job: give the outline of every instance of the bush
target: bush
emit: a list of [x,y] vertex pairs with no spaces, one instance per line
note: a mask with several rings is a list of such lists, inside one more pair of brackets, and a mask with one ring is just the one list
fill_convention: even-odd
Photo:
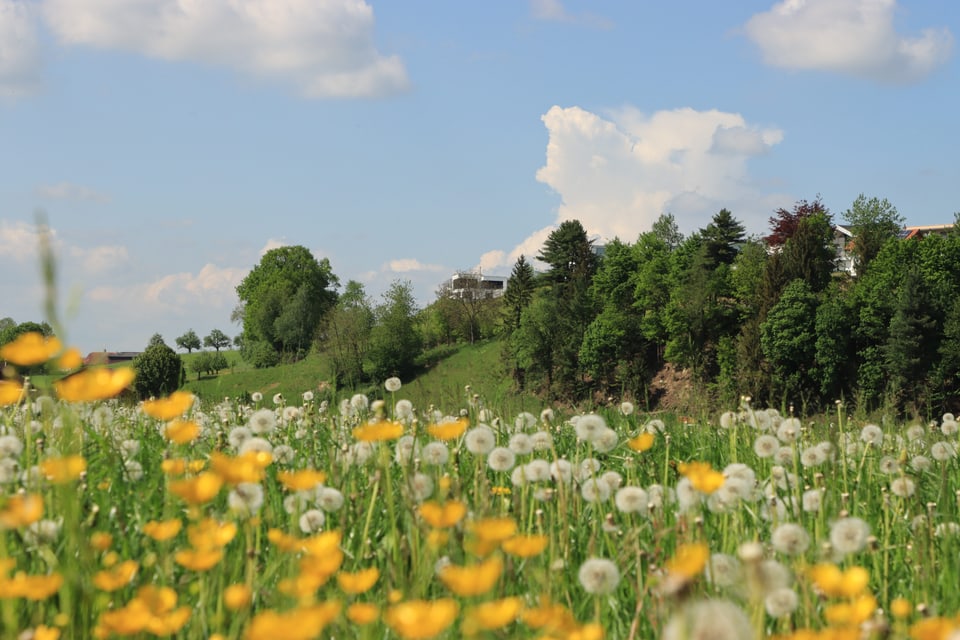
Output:
[[277,366],[281,360],[281,356],[269,343],[262,341],[253,342],[245,341],[241,351],[241,355],[243,359],[249,363],[255,368],[265,368]]
[[184,381],[186,376],[180,356],[172,349],[165,344],[159,343],[148,347],[145,351],[133,360],[133,366],[136,371],[134,386],[138,396],[142,399],[167,395],[178,389]]

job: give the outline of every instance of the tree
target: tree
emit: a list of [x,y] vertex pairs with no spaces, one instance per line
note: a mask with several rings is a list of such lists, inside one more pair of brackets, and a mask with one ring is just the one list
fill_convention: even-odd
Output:
[[421,350],[422,340],[415,323],[417,309],[412,290],[412,284],[408,281],[394,281],[383,295],[383,302],[374,309],[375,322],[370,335],[368,354],[374,378],[380,381],[392,376],[408,378],[415,368],[414,360]]
[[723,264],[732,264],[739,250],[739,246],[746,240],[744,225],[734,218],[731,212],[724,208],[714,215],[709,225],[701,231],[706,252],[706,257],[716,265]]
[[521,254],[514,265],[507,282],[503,297],[503,325],[505,332],[509,334],[519,328],[522,313],[532,300],[535,285],[535,273],[531,264],[525,260],[525,256]]
[[563,221],[548,237],[537,259],[547,264],[549,268],[543,275],[545,281],[554,285],[566,285],[590,280],[597,266],[597,257],[594,251],[592,241],[588,239],[586,231],[578,220]]
[[683,242],[684,238],[680,230],[672,213],[664,213],[659,216],[652,226],[651,231],[654,237],[660,240],[671,250],[675,249]]
[[178,348],[185,349],[190,353],[195,349],[199,350],[201,347],[201,340],[194,330],[191,328],[184,334],[177,338],[175,342]]
[[371,303],[361,283],[350,279],[347,284],[335,307],[325,318],[318,342],[331,362],[336,380],[350,387],[365,381],[364,364],[369,346],[370,336],[374,323],[374,314]]
[[178,389],[185,379],[185,374],[181,358],[176,352],[161,342],[151,345],[133,360],[133,366],[136,372],[134,387],[138,395],[142,399],[167,395]]
[[828,214],[821,212],[800,217],[794,233],[784,244],[781,255],[784,279],[788,282],[796,278],[802,278],[814,293],[822,291],[830,281],[834,270],[834,252],[832,244],[833,233]]
[[167,346],[161,334],[160,333],[156,333],[151,336],[147,346],[155,346],[160,345]]
[[825,215],[828,225],[832,225],[832,220],[828,209],[823,205],[819,193],[812,203],[805,200],[799,200],[794,206],[793,210],[789,211],[783,208],[776,210],[775,215],[769,218],[770,232],[764,239],[767,245],[772,248],[782,247],[788,240],[794,237],[801,221],[806,218],[817,215]]
[[885,199],[872,198],[868,199],[861,193],[849,209],[844,214],[844,219],[854,233],[853,250],[855,258],[855,268],[858,275],[863,273],[878,254],[887,241],[897,238],[906,220],[891,203]]
[[218,353],[221,348],[225,348],[231,345],[231,338],[219,329],[213,329],[204,339],[204,346],[214,348]]
[[817,392],[819,385],[815,385],[816,343],[816,315],[818,299],[803,279],[797,278],[788,284],[776,305],[770,311],[766,320],[760,327],[762,352],[771,365],[776,385],[776,392],[782,393],[785,400],[805,402]]
[[229,365],[225,356],[218,351],[214,352],[202,352],[195,358],[191,361],[190,366],[191,370],[197,373],[197,379],[200,379],[201,374],[213,375],[218,374],[221,370],[226,369]]
[[888,391],[890,398],[899,409],[911,405],[916,409],[922,406],[929,371],[939,348],[939,332],[936,320],[930,316],[931,307],[928,292],[918,269],[908,269],[889,327],[889,336],[883,348],[888,379]]
[[242,313],[243,330],[246,354],[266,352],[262,347],[253,347],[257,343],[263,343],[278,354],[299,357],[310,344],[323,317],[336,303],[336,289],[338,282],[327,259],[317,260],[304,246],[285,246],[268,251],[237,287]]

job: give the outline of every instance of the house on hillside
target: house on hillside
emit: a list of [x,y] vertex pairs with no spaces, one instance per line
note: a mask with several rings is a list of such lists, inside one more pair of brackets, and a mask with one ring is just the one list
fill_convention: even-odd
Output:
[[[835,254],[835,267],[837,272],[844,272],[852,276],[856,276],[855,260],[853,250],[856,239],[855,233],[851,228],[840,225],[833,225],[833,242]],[[955,224],[940,224],[942,225],[905,226],[898,235],[901,240],[914,239],[921,239],[930,234],[947,235],[954,228]]]
[[503,276],[495,276],[482,274],[481,269],[456,271],[451,277],[443,283],[442,287],[450,292],[451,297],[462,298],[494,298],[502,296],[506,287],[507,278]]
[[132,361],[135,357],[139,356],[142,352],[109,352],[105,350],[101,352],[90,352],[83,360],[83,365],[102,365],[119,363]]

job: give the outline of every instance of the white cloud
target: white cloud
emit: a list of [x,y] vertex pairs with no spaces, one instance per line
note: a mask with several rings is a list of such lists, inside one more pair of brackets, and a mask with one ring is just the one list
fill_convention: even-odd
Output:
[[88,249],[77,247],[71,247],[69,251],[71,256],[79,261],[84,271],[90,274],[99,274],[111,270],[128,263],[129,257],[128,250],[123,245],[102,245]]
[[952,34],[945,28],[926,28],[917,36],[910,37],[896,33],[893,20],[897,9],[896,0],[783,0],[766,12],[754,15],[744,26],[745,33],[760,49],[764,62],[773,66],[794,69],[826,70],[870,78],[877,81],[898,83],[918,81],[948,59],[952,48]]
[[564,6],[562,0],[530,0],[531,12],[534,18],[546,21],[571,23],[603,29],[609,29],[613,27],[613,23],[609,20],[591,13],[570,14]]
[[422,263],[418,260],[414,259],[396,259],[390,261],[383,266],[382,270],[386,272],[399,273],[417,272],[422,271],[433,272],[444,271],[446,268],[440,265],[435,265]]
[[110,199],[109,195],[95,190],[89,187],[68,182],[61,182],[56,184],[44,185],[39,186],[36,190],[38,196],[49,199],[67,200],[88,201],[102,203],[108,203]]
[[42,65],[34,4],[17,0],[0,0],[0,98],[19,98],[33,93],[40,87],[40,73]]
[[383,56],[374,44],[374,17],[372,8],[362,0],[45,0],[43,6],[46,22],[62,43],[128,51],[164,60],[201,62],[292,84],[308,97],[378,97],[407,89],[409,83],[403,63],[397,56]]
[[86,296],[91,300],[99,303],[110,302],[120,302],[145,309],[173,311],[184,313],[203,307],[223,307],[236,301],[235,287],[249,273],[244,269],[228,267],[221,267],[208,263],[196,273],[186,272],[166,275],[150,282],[123,286],[103,285],[92,288]]
[[[545,165],[538,170],[536,179],[552,188],[561,198],[555,223],[577,218],[590,235],[599,235],[601,243],[616,237],[631,243],[663,213],[673,213],[686,233],[705,226],[716,212],[726,207],[751,230],[761,229],[774,209],[782,205],[783,195],[764,193],[754,183],[748,171],[749,159],[767,153],[784,138],[781,130],[764,128],[746,122],[741,115],[714,110],[701,111],[685,108],[648,114],[627,107],[603,116],[576,107],[564,108],[553,106],[542,118],[549,134]],[[510,269],[521,253],[533,261],[555,225],[536,231],[508,252],[496,250],[485,253],[480,260],[480,267],[488,272]]]
[[285,238],[280,239],[270,238],[260,250],[259,254],[261,258],[269,251],[278,248],[291,245]]
[[[36,262],[39,252],[40,230],[38,225],[20,221],[14,221],[0,220],[0,256],[18,263]],[[51,241],[56,248],[59,244],[55,230],[47,228]]]

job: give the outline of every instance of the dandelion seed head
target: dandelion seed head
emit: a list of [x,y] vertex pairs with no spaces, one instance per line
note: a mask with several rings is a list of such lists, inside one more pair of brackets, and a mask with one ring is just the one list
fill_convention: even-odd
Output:
[[395,450],[395,459],[398,464],[403,465],[408,464],[413,457],[419,454],[419,446],[412,435],[403,435],[396,441]]
[[532,413],[524,411],[519,413],[514,420],[514,428],[515,432],[523,432],[534,427],[537,423],[537,417],[532,414]]
[[914,424],[909,426],[906,432],[907,439],[910,441],[922,440],[925,436],[925,427],[921,424]]
[[496,445],[496,438],[493,430],[485,425],[481,424],[466,432],[464,443],[467,449],[471,454],[478,455],[485,455],[490,453]]
[[767,612],[771,617],[779,618],[791,615],[797,608],[799,604],[799,598],[796,592],[792,589],[788,587],[781,587],[770,592],[764,599],[764,605]]
[[808,489],[802,495],[802,508],[804,512],[813,513],[818,512],[822,505],[822,500],[823,492],[819,489]]
[[450,454],[449,448],[443,442],[433,441],[423,446],[420,456],[423,462],[428,465],[439,466],[446,464],[449,458]]
[[581,485],[581,495],[586,502],[604,502],[609,499],[611,492],[610,486],[603,482],[598,478],[590,478]]
[[384,387],[388,392],[393,393],[400,390],[402,386],[401,380],[397,377],[389,377],[384,382]]
[[296,455],[295,451],[290,445],[279,445],[274,448],[272,453],[274,462],[281,465],[287,465],[294,462]]
[[649,498],[647,493],[643,488],[635,486],[625,486],[616,491],[614,501],[618,510],[623,513],[636,513],[642,515],[647,515],[649,507]]
[[890,490],[893,495],[903,498],[911,497],[915,492],[916,486],[914,481],[908,476],[901,476],[892,480],[890,486]]
[[583,480],[590,477],[601,469],[601,463],[595,458],[586,458],[580,462],[579,466],[578,479],[582,481]]
[[553,445],[553,436],[547,431],[540,430],[533,433],[530,437],[532,448],[536,451],[541,451],[550,450]]
[[875,446],[879,447],[883,441],[883,432],[881,428],[874,424],[866,424],[861,430],[860,437],[861,441],[871,446]]
[[410,489],[414,498],[417,502],[421,502],[431,496],[435,487],[433,481],[428,475],[417,472],[410,479]]
[[399,421],[408,421],[413,417],[414,409],[412,402],[406,399],[400,399],[395,403],[394,412],[394,417]]
[[590,558],[581,565],[578,572],[578,578],[585,592],[596,595],[607,595],[616,590],[620,580],[620,571],[612,561],[602,558]]
[[542,459],[533,459],[524,466],[525,475],[528,481],[533,482],[545,482],[550,480],[551,474],[550,463]]
[[6,435],[0,436],[0,458],[11,457],[18,457],[21,453],[23,449],[23,442],[15,435],[8,434]]
[[120,443],[119,447],[121,455],[124,459],[129,459],[134,457],[140,452],[140,440],[126,439]]
[[733,411],[726,411],[720,415],[719,422],[721,428],[727,430],[731,429],[737,424],[738,420],[738,414]]
[[251,452],[257,452],[272,453],[273,447],[271,443],[263,438],[254,436],[245,440],[237,452],[241,455]]
[[761,458],[769,458],[774,456],[780,448],[780,441],[775,437],[768,434],[762,434],[755,439],[753,447],[755,454]]
[[233,449],[238,449],[253,435],[251,430],[247,427],[238,426],[230,430],[228,434],[228,442]]
[[586,442],[592,442],[601,432],[607,428],[607,424],[603,417],[593,413],[575,417],[574,427],[578,440]]
[[778,465],[792,465],[793,457],[793,448],[789,446],[780,446],[774,454],[773,461]]
[[144,474],[143,468],[141,464],[134,460],[127,460],[124,464],[124,470],[126,478],[131,482],[137,482],[143,478]]
[[495,447],[489,453],[487,459],[488,466],[494,471],[503,472],[511,470],[514,466],[516,462],[516,454],[510,449],[506,447]]
[[316,504],[324,511],[328,513],[338,511],[344,505],[344,495],[338,490],[331,487],[318,487],[316,493]]
[[239,483],[228,493],[227,502],[231,511],[243,516],[251,516],[257,514],[262,506],[264,497],[263,487],[257,483]]
[[948,461],[957,455],[955,447],[950,442],[940,441],[933,444],[930,449],[930,454],[933,459],[940,462]]
[[819,445],[814,445],[805,448],[801,453],[800,458],[801,465],[806,468],[816,467],[826,462],[827,457]]
[[846,517],[834,521],[830,528],[829,539],[834,551],[841,555],[859,552],[866,546],[867,539],[870,534],[870,526],[860,518],[852,517]]
[[633,414],[635,410],[634,404],[628,401],[623,401],[620,405],[620,413],[625,416],[628,416]]
[[592,443],[594,450],[598,453],[607,453],[613,450],[619,443],[619,436],[616,431],[610,428],[607,428],[600,431],[593,440]]
[[789,444],[796,442],[800,435],[802,425],[799,419],[795,417],[791,417],[781,421],[776,432],[777,437],[782,443]]
[[741,640],[754,637],[751,622],[742,609],[730,601],[715,599],[706,599],[689,604],[673,615],[664,628],[660,640]]
[[569,485],[572,481],[573,472],[571,463],[564,459],[558,459],[551,463],[551,476],[555,481],[564,483]]
[[0,484],[7,484],[15,482],[19,479],[20,473],[20,465],[18,461],[11,457],[0,458]]
[[779,525],[774,529],[771,535],[771,543],[774,549],[783,554],[791,556],[795,556],[803,554],[809,547],[810,541],[810,537],[807,531],[800,525],[788,522]]
[[359,393],[352,395],[349,401],[350,405],[355,412],[361,412],[365,411],[369,408],[370,404],[369,398],[366,395]]
[[308,534],[315,533],[323,528],[326,516],[322,510],[316,509],[311,509],[304,512],[300,517],[298,522],[301,532]]
[[518,455],[525,455],[530,454],[533,450],[533,444],[530,437],[524,433],[516,433],[510,437],[508,446],[512,451]]
[[917,472],[922,472],[930,470],[932,467],[932,463],[931,459],[923,455],[916,455],[911,458],[910,463],[910,467]]
[[705,569],[705,577],[708,582],[718,587],[725,588],[738,585],[742,579],[742,567],[740,561],[735,557],[731,555],[722,553],[713,553]]

